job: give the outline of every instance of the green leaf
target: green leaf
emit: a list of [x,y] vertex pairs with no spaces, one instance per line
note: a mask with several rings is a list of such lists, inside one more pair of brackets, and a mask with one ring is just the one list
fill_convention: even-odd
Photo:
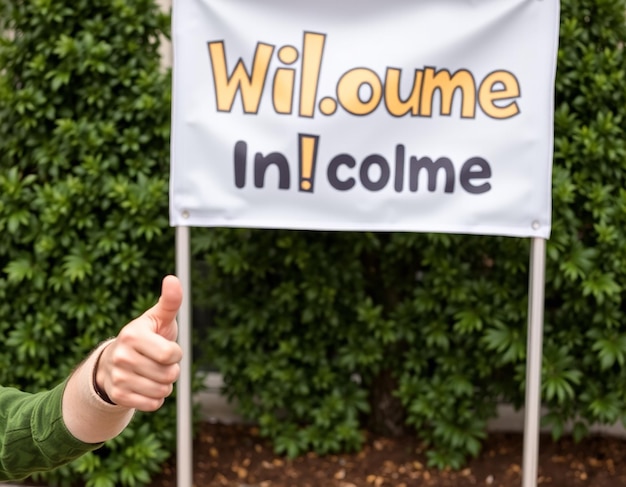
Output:
[[92,271],[92,265],[87,256],[85,255],[74,254],[63,257],[63,267],[64,275],[71,281],[80,281],[85,279]]
[[29,280],[33,278],[35,267],[29,257],[23,257],[8,263],[4,270],[7,274],[8,280],[14,283],[19,283],[25,280]]

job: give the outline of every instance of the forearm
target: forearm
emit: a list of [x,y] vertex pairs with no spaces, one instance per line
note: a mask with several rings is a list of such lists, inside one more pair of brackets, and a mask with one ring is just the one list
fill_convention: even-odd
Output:
[[100,355],[104,349],[111,341],[102,344],[76,369],[69,379],[64,393],[62,406],[63,414],[63,419],[70,433],[77,439],[86,443],[99,443],[117,436],[128,424],[132,418],[135,410],[119,406],[108,404],[96,394],[93,382],[95,366]]

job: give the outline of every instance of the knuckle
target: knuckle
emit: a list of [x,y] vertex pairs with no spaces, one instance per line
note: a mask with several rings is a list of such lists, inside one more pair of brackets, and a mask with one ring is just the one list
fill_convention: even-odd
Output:
[[125,405],[128,401],[128,396],[126,392],[123,388],[119,388],[114,386],[108,393],[109,398],[117,405]]
[[157,360],[162,364],[173,364],[179,362],[182,357],[182,353],[180,347],[175,342],[170,342],[168,345],[163,347],[159,350]]
[[128,349],[122,346],[118,346],[112,353],[110,359],[115,371],[118,368],[123,368],[131,362],[129,355]]
[[158,410],[162,405],[164,403],[164,399],[158,399],[147,398],[142,402],[144,403],[136,408],[142,411],[149,412]]
[[172,384],[163,384],[160,389],[159,398],[159,399],[163,399],[171,395],[173,388]]
[[175,364],[171,366],[167,368],[167,369],[164,373],[164,377],[167,382],[171,385],[173,383],[178,379],[180,372],[180,368],[178,364]]
[[125,379],[125,375],[124,371],[117,367],[113,367],[110,372],[110,381],[113,388],[117,389],[121,389],[126,380]]
[[139,334],[137,328],[130,325],[128,325],[122,329],[117,336],[116,339],[122,344],[131,346],[136,343],[139,338]]

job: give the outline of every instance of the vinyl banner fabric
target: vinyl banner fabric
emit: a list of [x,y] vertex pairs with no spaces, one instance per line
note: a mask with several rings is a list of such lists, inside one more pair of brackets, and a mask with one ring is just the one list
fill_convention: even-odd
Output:
[[555,67],[558,40],[559,2],[548,0],[175,0],[173,16],[174,73],[170,217],[172,225],[332,230],[438,232],[549,238],[551,223],[551,180]]

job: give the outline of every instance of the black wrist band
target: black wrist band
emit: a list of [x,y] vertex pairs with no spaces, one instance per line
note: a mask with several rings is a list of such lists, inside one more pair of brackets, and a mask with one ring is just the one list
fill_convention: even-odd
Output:
[[104,349],[100,353],[98,357],[94,366],[93,373],[93,377],[92,381],[94,390],[97,395],[105,402],[111,405],[116,405],[110,398],[104,390],[99,387],[96,380],[98,367],[102,353],[103,353]]

